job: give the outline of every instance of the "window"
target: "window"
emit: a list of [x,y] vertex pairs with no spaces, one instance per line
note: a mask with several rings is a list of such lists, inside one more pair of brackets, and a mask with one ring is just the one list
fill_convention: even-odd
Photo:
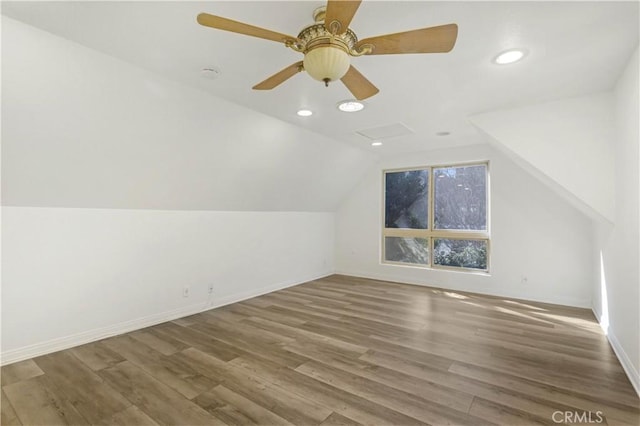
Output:
[[489,249],[488,202],[488,163],[431,167],[403,170],[384,171],[384,220],[382,248],[382,258],[385,263],[412,265],[424,267],[488,271]]

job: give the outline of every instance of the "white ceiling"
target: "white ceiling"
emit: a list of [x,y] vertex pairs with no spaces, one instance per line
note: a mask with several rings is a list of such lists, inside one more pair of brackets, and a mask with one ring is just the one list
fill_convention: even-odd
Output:
[[[337,102],[352,97],[340,82],[327,88],[304,74],[297,75],[272,91],[252,91],[251,87],[277,71],[301,59],[301,55],[277,43],[202,27],[194,21],[198,13],[207,12],[296,36],[301,28],[312,22],[311,13],[323,1],[267,2],[2,2],[3,14],[223,98],[349,144],[385,154],[483,142],[482,137],[466,118],[478,113],[611,89],[638,42],[640,5],[636,2],[430,2],[368,1],[364,0],[350,26],[360,38],[456,22],[459,27],[458,41],[452,52],[445,54],[415,55],[388,55],[354,58],[352,63],[381,90],[379,94],[365,101],[365,111],[352,114],[341,113],[335,107]],[[402,122],[416,134],[385,140],[382,147],[370,147],[370,141],[356,132],[363,129]],[[529,53],[523,62],[499,67],[490,61],[500,52],[512,47],[526,48]],[[222,74],[215,80],[202,78],[201,69],[218,66]],[[316,112],[312,117],[299,117],[294,113],[303,106]],[[450,136],[435,136],[440,131],[452,132]]]

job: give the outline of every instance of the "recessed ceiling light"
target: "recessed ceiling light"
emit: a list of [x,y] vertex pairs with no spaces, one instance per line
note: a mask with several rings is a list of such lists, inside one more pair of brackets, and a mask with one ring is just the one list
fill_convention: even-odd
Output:
[[340,111],[347,112],[356,112],[361,110],[364,108],[364,104],[358,101],[354,100],[344,100],[346,101],[341,101],[337,106]]
[[516,62],[520,60],[524,57],[526,52],[521,49],[511,49],[501,53],[494,58],[494,63],[501,65],[510,64]]
[[379,141],[375,141],[370,144],[373,146],[381,146],[382,144],[383,143]]
[[451,134],[449,131],[441,131],[436,133],[437,136],[447,136]]
[[311,116],[314,113],[310,110],[306,109],[301,109],[297,111],[297,115],[303,117]]

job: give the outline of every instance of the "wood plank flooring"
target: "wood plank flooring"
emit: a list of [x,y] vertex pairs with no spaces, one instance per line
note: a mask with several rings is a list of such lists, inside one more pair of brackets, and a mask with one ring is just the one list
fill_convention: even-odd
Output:
[[410,425],[558,424],[568,411],[576,419],[603,419],[602,424],[639,425],[640,402],[591,312],[586,310],[335,275],[238,303],[116,337],[5,366],[1,370],[2,388],[1,425],[105,424],[110,425]]

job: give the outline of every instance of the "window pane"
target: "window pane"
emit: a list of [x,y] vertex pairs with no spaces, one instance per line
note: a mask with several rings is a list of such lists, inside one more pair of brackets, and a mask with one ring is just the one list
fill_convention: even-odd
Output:
[[486,165],[470,166],[438,168],[434,169],[434,192],[435,204],[434,209],[435,229],[478,230],[487,230],[487,206]]
[[437,265],[470,268],[485,270],[487,269],[487,240],[465,240],[436,238],[434,241],[434,264]]
[[429,241],[425,238],[386,237],[385,238],[385,260],[390,261],[425,265],[428,264]]
[[413,170],[415,171],[387,172],[385,175],[385,228],[392,228],[427,229],[428,225],[427,207],[428,185],[428,175],[427,170]]

